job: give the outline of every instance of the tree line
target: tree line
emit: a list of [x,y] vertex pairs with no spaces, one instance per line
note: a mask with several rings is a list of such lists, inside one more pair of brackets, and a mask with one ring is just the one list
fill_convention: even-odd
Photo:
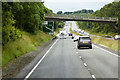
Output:
[[44,6],[45,5],[40,2],[39,3],[37,2],[2,2],[2,37],[3,35],[2,39],[2,43],[3,45],[7,43],[8,41],[15,40],[22,37],[22,31],[25,31],[33,34],[34,33],[37,31],[42,29],[42,24],[45,19],[44,16],[44,14],[51,14],[53,13],[52,10],[49,9]]
[[82,9],[82,10],[75,11],[71,12],[65,12],[63,13],[62,11],[58,11],[57,14],[75,14],[78,13],[76,14],[80,13],[78,14],[83,13],[90,13],[91,14],[95,11],[91,10]]

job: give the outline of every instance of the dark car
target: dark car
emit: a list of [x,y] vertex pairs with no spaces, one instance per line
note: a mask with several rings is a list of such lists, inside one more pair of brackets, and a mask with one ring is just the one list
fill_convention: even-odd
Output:
[[77,48],[80,49],[80,47],[90,47],[88,48],[92,49],[92,42],[90,37],[88,36],[80,36],[78,40],[78,43]]
[[72,36],[72,33],[68,33],[69,36]]

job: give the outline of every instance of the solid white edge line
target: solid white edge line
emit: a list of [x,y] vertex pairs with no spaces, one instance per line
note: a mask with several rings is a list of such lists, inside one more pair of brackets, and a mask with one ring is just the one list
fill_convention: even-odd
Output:
[[95,75],[91,75],[93,76],[91,77],[95,79]]
[[46,56],[48,53],[56,43],[58,40],[58,38],[54,43],[48,50],[44,55],[34,67],[28,74],[25,78],[24,80],[27,80],[31,75],[38,66]]
[[120,57],[120,56],[118,56],[118,55],[106,50],[97,46],[93,44],[94,46],[98,48],[111,54],[118,57]]

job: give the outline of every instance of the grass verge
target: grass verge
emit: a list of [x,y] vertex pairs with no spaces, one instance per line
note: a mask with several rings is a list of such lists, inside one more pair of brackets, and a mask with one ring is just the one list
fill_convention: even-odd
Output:
[[11,60],[27,53],[31,51],[36,51],[37,50],[37,46],[40,46],[42,43],[47,42],[52,39],[52,36],[49,35],[44,33],[45,32],[39,31],[35,34],[31,34],[26,32],[23,32],[23,37],[14,41],[12,41],[8,42],[5,46],[2,47],[2,66],[3,68],[5,64],[6,64]]
[[102,37],[94,37],[90,36],[92,40],[92,42],[94,42],[96,44],[103,45],[103,46],[116,51],[120,51],[119,46],[120,42],[117,40],[112,40],[106,39]]
[[[91,30],[83,30],[86,32],[90,34],[100,36],[104,36],[105,35],[110,36],[114,38],[115,35],[119,35],[116,33],[111,33],[113,32],[109,33],[102,33],[98,32],[100,33],[94,32],[89,31]],[[77,21],[76,23],[79,28],[79,25]]]

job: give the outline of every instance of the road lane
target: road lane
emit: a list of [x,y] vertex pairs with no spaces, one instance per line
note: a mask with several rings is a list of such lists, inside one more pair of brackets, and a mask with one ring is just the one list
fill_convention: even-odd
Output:
[[79,57],[78,55],[77,57],[75,50],[72,45],[71,43],[74,43],[69,39],[62,39],[58,40],[58,41],[53,48],[48,54],[45,58],[37,68],[32,74],[30,77],[31,78],[91,78],[91,75],[87,69],[84,65],[82,61]]
[[[86,49],[88,48],[79,49],[78,51],[77,47],[76,47],[76,51],[78,52],[78,55],[82,57],[83,61],[87,63],[89,70],[90,68],[91,73],[95,75],[97,79],[98,78],[118,78],[118,57],[110,54],[110,53],[107,52],[100,49],[94,45],[93,44],[93,49]],[[77,46],[77,44],[78,43],[74,43],[74,47],[75,46]]]

